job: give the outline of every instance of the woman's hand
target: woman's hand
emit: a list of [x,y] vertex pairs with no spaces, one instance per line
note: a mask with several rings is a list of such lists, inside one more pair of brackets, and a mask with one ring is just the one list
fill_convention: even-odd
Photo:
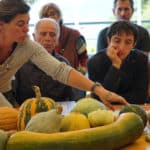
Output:
[[111,92],[108,90],[107,90],[101,86],[102,87],[96,87],[94,92],[98,97],[99,95],[99,97],[104,104],[109,108],[112,110],[114,110],[114,108],[112,104],[110,104],[116,102],[124,105],[128,105],[129,103],[121,96],[120,96],[117,94],[113,92]]

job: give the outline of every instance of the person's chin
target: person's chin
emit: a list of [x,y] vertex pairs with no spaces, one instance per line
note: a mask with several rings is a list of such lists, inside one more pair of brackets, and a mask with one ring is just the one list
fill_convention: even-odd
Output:
[[45,49],[49,50],[53,49],[52,46],[44,46]]
[[130,19],[124,18],[119,18],[118,21],[128,21]]
[[19,40],[16,42],[20,43],[24,42],[27,37],[28,36],[23,36],[17,39]]

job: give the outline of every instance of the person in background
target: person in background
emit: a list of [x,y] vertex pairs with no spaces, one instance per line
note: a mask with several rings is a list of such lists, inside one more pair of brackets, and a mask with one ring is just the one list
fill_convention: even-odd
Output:
[[137,29],[135,25],[128,21],[125,21],[121,20],[123,21],[118,21],[112,24],[109,29],[107,33],[108,47],[105,49],[99,52],[89,59],[87,66],[88,70],[89,78],[94,81],[101,82],[103,86],[107,89],[117,93],[118,94],[126,98],[129,103],[131,103],[142,104],[147,103],[147,99],[148,95],[147,96],[148,86],[148,57],[140,51],[132,48],[135,46],[137,39]]
[[[55,50],[60,54],[66,58],[70,62],[71,66],[85,75],[87,71],[86,64],[86,63],[88,59],[86,44],[86,42],[84,36],[80,34],[80,33],[78,30],[70,28],[64,25],[63,24],[62,13],[59,7],[54,3],[47,3],[41,8],[39,16],[41,18],[52,18],[56,20],[60,26],[60,35],[58,44]],[[85,92],[75,89],[73,89],[74,92],[75,93],[73,94],[77,96],[73,99],[77,100],[83,97],[85,97]]]
[[[130,21],[131,18],[134,12],[134,1],[132,0],[114,0],[113,14],[114,14],[117,20],[125,20]],[[136,25],[138,32],[137,36],[138,38],[136,43],[134,47],[136,49],[138,49],[145,53],[144,54],[148,55],[150,51],[150,37],[148,31],[143,27],[136,24]],[[107,39],[106,35],[109,28],[110,27],[105,27],[107,28],[102,29],[99,33],[97,41],[97,52],[100,51],[108,46]]]
[[54,3],[46,3],[41,9],[39,15],[40,18],[52,18],[56,20],[60,26],[60,35],[58,44],[56,48],[57,52],[62,55],[69,60],[70,63],[72,67],[73,67],[84,74],[86,73],[86,63],[88,58],[86,46],[86,42],[84,36],[80,34],[80,33],[78,30],[70,28],[64,25],[63,24],[62,13],[59,7]]
[[28,35],[29,27],[29,22],[30,18],[29,13],[30,8],[28,4],[23,0],[1,0],[0,3],[0,51],[1,49],[0,58],[0,92],[4,94],[4,95],[12,90],[12,79],[17,71],[27,62],[30,61],[32,62],[49,76],[58,81],[81,90],[94,92],[102,101],[109,109],[114,109],[112,102],[118,102],[122,104],[128,104],[124,98],[117,94],[106,89],[102,85],[98,85],[92,81],[87,78],[79,72],[70,66],[63,62],[58,61],[58,60],[49,54],[45,48],[38,43],[31,40]]
[[[33,63],[29,61],[29,62],[23,65],[18,71],[15,76],[15,86],[16,92],[15,96],[18,103],[21,104],[26,99],[33,97],[35,97],[35,94],[32,87],[35,85],[39,86],[43,97],[49,97],[55,100],[56,101],[68,101],[73,99],[73,95],[72,88],[53,79],[47,75],[34,64]],[[55,51],[55,46],[57,45],[60,32],[59,26],[55,20],[50,18],[45,18],[41,19],[36,23],[35,28],[33,35],[34,40],[39,43],[53,56],[57,59],[66,63],[69,64],[69,62],[62,56]]]

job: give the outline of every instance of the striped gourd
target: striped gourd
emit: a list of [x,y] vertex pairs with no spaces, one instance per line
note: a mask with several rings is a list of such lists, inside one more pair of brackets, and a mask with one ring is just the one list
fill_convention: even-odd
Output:
[[18,120],[17,125],[18,130],[24,130],[26,126],[26,125],[33,115],[34,116],[36,113],[48,111],[49,110],[55,108],[55,101],[53,99],[46,97],[42,97],[41,94],[39,87],[35,86],[34,85],[34,89],[36,97],[34,98],[30,98],[24,101],[24,102],[21,106],[19,110]]

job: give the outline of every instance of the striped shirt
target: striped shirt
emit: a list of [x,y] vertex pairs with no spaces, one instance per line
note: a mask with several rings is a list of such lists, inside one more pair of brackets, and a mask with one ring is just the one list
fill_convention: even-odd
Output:
[[10,55],[4,63],[0,65],[0,92],[6,92],[10,90],[11,88],[11,81],[13,78],[18,69],[24,64],[30,60],[35,64],[48,75],[52,77],[55,80],[57,80],[65,84],[67,83],[68,76],[72,68],[64,63],[59,61],[49,54],[41,45],[36,42],[32,41],[32,40],[28,38],[22,43],[18,43],[12,54]]

